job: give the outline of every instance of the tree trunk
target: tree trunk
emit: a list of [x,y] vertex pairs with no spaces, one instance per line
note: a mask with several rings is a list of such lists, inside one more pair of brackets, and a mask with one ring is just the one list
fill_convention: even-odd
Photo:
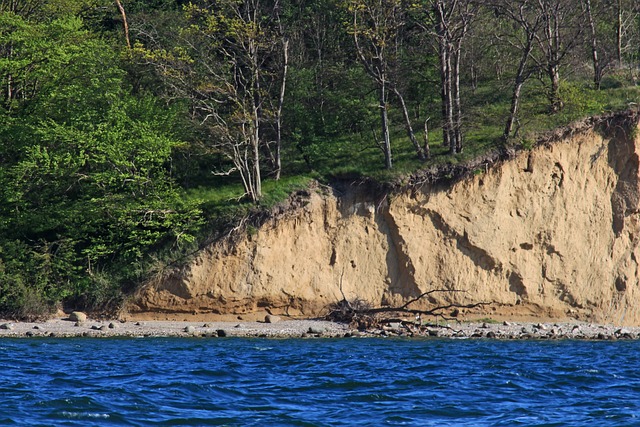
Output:
[[450,72],[449,68],[450,64],[446,30],[444,19],[444,5],[439,0],[436,6],[436,16],[437,22],[436,27],[438,42],[438,49],[440,64],[441,98],[443,144],[446,147],[451,147],[451,136],[450,117],[451,113],[450,104],[450,95],[449,91],[450,87]]
[[125,10],[120,0],[115,0],[117,6],[123,20],[123,25],[125,36],[127,46],[129,50],[131,50],[131,46],[129,34],[129,28]]
[[596,31],[595,23],[593,18],[591,6],[591,0],[585,0],[585,7],[590,30],[591,36],[591,48],[594,76],[593,75],[594,86],[596,90],[600,90],[602,77],[602,68],[599,59],[597,42]]
[[427,160],[431,158],[430,150],[429,135],[428,123],[430,119],[430,117],[425,118],[424,127],[424,150],[425,156]]
[[442,46],[441,63],[440,77],[441,81],[441,99],[442,121],[443,141],[443,145],[449,148],[451,143],[450,140],[449,117],[449,102],[448,104],[449,95],[447,90],[448,84],[447,85],[448,75],[446,54],[444,51],[444,46]]
[[262,199],[261,178],[260,162],[259,145],[259,133],[256,127],[254,131],[254,137],[255,139],[253,145],[253,171],[254,193],[252,198],[254,202]]
[[559,91],[560,87],[560,83],[559,66],[551,64],[548,68],[548,72],[551,83],[550,90],[549,98],[551,106],[551,112],[556,113],[562,110],[563,104]]
[[252,94],[252,119],[251,138],[253,179],[254,193],[252,196],[253,201],[257,201],[262,198],[260,160],[260,144],[261,142],[260,135],[261,113],[260,108],[261,104],[260,91],[260,69],[258,55],[258,44],[254,41],[250,43],[249,51],[253,69],[252,74],[251,90]]
[[[7,79],[6,86],[5,103],[7,110],[11,110],[12,106],[12,102],[14,97],[13,76],[10,72],[6,77]],[[11,43],[8,48],[7,57],[11,61],[13,54],[13,46]]]
[[451,51],[448,43],[446,47],[447,52],[446,56],[447,62],[446,69],[447,73],[445,78],[446,92],[446,107],[447,109],[446,126],[448,134],[449,146],[449,150],[450,154],[455,154],[458,144],[455,131],[455,127],[453,115],[453,108],[454,110],[452,89],[453,85],[452,79],[451,58]]
[[461,153],[463,149],[462,130],[462,116],[460,90],[460,58],[462,38],[457,43],[453,54],[452,81],[453,85],[452,90],[453,112],[452,117],[454,125],[454,132],[456,144],[455,149],[455,153]]
[[618,66],[620,68],[622,68],[622,47],[623,25],[623,21],[622,10],[623,6],[622,4],[622,0],[617,0],[616,4],[617,8],[616,37],[616,51]]
[[5,102],[5,106],[6,104],[8,110],[11,110],[13,97],[13,78],[12,74],[8,74],[7,77],[6,91]]
[[533,42],[534,36],[533,32],[530,32],[527,37],[527,43],[521,57],[516,74],[514,88],[512,95],[510,111],[503,134],[503,138],[506,142],[511,135],[513,129],[513,125],[516,119],[518,112],[521,93],[522,88],[527,78],[526,73],[526,64],[533,48]]
[[559,67],[562,47],[560,31],[560,23],[561,17],[557,15],[557,3],[550,3],[540,2],[541,6],[540,14],[541,12],[544,22],[544,39],[539,42],[546,58],[544,63],[545,71],[549,79],[549,89],[547,95],[549,102],[549,109],[552,114],[559,112],[563,106],[560,97],[559,90],[560,82]]
[[503,140],[507,141],[511,135],[516,118],[518,113],[520,96],[524,81],[517,76],[512,95],[510,111],[505,127],[503,135]]
[[275,179],[278,180],[280,179],[282,167],[281,156],[282,113],[286,89],[286,85],[288,69],[288,54],[289,40],[285,38],[283,41],[283,66],[280,93],[276,115],[276,154],[275,162],[276,170]]
[[385,161],[385,169],[392,169],[392,160],[388,117],[387,106],[387,94],[386,83],[383,78],[379,86],[379,103],[381,123],[383,138],[382,145]]
[[393,91],[399,100],[400,102],[405,122],[405,126],[408,136],[416,151],[418,159],[422,161],[426,160],[426,157],[424,151],[416,139],[415,134],[412,127],[409,113],[407,109],[406,104],[402,95],[400,91],[395,87],[393,87]]

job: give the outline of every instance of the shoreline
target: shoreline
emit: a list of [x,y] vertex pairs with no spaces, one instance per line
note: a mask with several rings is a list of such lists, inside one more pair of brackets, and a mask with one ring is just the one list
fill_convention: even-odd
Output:
[[348,326],[332,322],[320,320],[281,320],[271,323],[252,321],[220,321],[206,322],[184,321],[161,321],[157,320],[141,321],[96,320],[90,319],[80,322],[59,318],[40,322],[22,322],[0,321],[0,338],[11,337],[15,338],[22,337],[28,338],[35,337],[77,337],[110,338],[128,337],[135,338],[188,337],[218,338],[231,337],[291,338],[320,336],[329,337],[342,337],[352,332]]
[[187,337],[216,338],[232,337],[249,338],[321,338],[368,337],[443,338],[455,339],[542,340],[560,340],[564,339],[583,340],[633,340],[640,339],[640,327],[625,327],[579,322],[513,322],[505,321],[500,323],[476,321],[453,324],[418,324],[411,322],[390,322],[385,326],[364,331],[359,331],[344,324],[321,320],[294,320],[274,318],[271,323],[264,321],[215,321],[211,322],[151,320],[147,321],[87,320],[78,323],[67,318],[57,318],[39,322],[16,322],[0,320],[0,338],[90,337],[95,338],[136,338]]

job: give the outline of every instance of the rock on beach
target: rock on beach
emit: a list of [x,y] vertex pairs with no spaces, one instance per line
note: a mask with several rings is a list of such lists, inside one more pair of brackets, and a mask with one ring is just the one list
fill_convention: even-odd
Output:
[[69,320],[75,322],[79,322],[81,323],[86,321],[87,320],[87,316],[86,314],[82,312],[74,311],[69,316]]
[[374,337],[387,336],[410,337],[498,339],[572,339],[589,340],[640,339],[640,327],[604,325],[585,323],[536,323],[513,322],[497,323],[481,321],[445,324],[415,324],[411,322],[392,322],[377,329],[371,329],[357,333],[347,325],[325,321],[280,319],[277,323],[268,323],[264,321],[248,321],[238,324],[234,322],[212,321],[205,324],[192,322],[174,321],[152,321],[119,323],[114,321],[105,321],[88,324],[80,322],[73,323],[65,319],[60,318],[42,322],[18,322],[0,321],[0,337],[42,337],[46,336],[69,337],[87,336],[92,337],[110,337],[114,336],[133,337],[264,337],[283,338],[316,337]]
[[270,323],[268,324],[276,323],[282,320],[279,316],[269,314],[265,316],[265,323]]

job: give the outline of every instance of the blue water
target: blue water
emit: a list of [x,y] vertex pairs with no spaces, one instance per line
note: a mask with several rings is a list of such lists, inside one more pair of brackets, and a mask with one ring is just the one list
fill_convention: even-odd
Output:
[[640,426],[640,342],[437,340],[320,339],[314,340],[220,339],[77,339],[0,339],[0,425],[60,426],[147,425],[292,426]]

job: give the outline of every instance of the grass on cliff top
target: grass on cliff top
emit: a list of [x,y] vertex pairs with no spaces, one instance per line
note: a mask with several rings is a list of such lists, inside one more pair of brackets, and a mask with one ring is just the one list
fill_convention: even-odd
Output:
[[[312,146],[306,162],[297,147],[285,146],[283,156],[284,169],[282,179],[278,181],[268,178],[263,181],[264,198],[258,207],[241,199],[243,192],[241,183],[211,178],[197,187],[187,190],[187,198],[201,200],[203,209],[208,218],[216,217],[218,222],[230,221],[257,209],[267,209],[285,200],[293,192],[307,187],[312,180],[328,183],[338,180],[355,181],[368,178],[381,182],[395,182],[421,169],[444,164],[461,164],[502,146],[501,136],[510,105],[509,87],[498,87],[494,81],[474,90],[466,89],[464,96],[464,153],[449,155],[447,147],[442,146],[442,132],[438,125],[437,117],[430,121],[429,136],[432,158],[429,162],[421,162],[416,158],[414,150],[404,130],[402,119],[397,109],[391,110],[392,130],[392,147],[394,166],[392,170],[384,170],[382,153],[373,141],[373,132],[344,135],[329,141],[322,141]],[[520,128],[517,140],[525,146],[532,144],[540,133],[564,126],[572,122],[586,117],[624,110],[640,103],[640,86],[636,86],[627,76],[605,77],[601,90],[593,90],[590,81],[562,82],[561,93],[565,108],[559,113],[550,115],[544,89],[540,83],[534,80],[528,82],[523,92],[519,123]],[[413,125],[419,142],[423,141],[422,118]],[[430,108],[436,115],[440,105],[434,105]]]
[[[436,119],[430,121],[429,137],[432,159],[426,163],[417,160],[414,149],[405,133],[402,119],[397,111],[391,111],[392,126],[392,150],[394,165],[392,170],[384,170],[382,152],[376,147],[371,133],[346,135],[322,146],[322,156],[313,163],[313,172],[299,170],[327,183],[337,179],[355,179],[367,177],[382,182],[392,182],[419,170],[436,165],[465,163],[503,145],[501,138],[510,105],[509,91],[489,83],[473,92],[468,90],[464,99],[464,144],[463,153],[451,155],[442,143],[442,132]],[[602,90],[594,90],[590,82],[563,82],[560,93],[565,106],[559,114],[549,114],[549,104],[542,84],[532,80],[524,89],[519,117],[520,128],[516,141],[526,145],[535,141],[540,133],[564,126],[574,121],[587,117],[625,110],[640,103],[640,86],[635,86],[622,78],[605,78]],[[419,142],[424,141],[421,118],[414,123],[414,131]]]

